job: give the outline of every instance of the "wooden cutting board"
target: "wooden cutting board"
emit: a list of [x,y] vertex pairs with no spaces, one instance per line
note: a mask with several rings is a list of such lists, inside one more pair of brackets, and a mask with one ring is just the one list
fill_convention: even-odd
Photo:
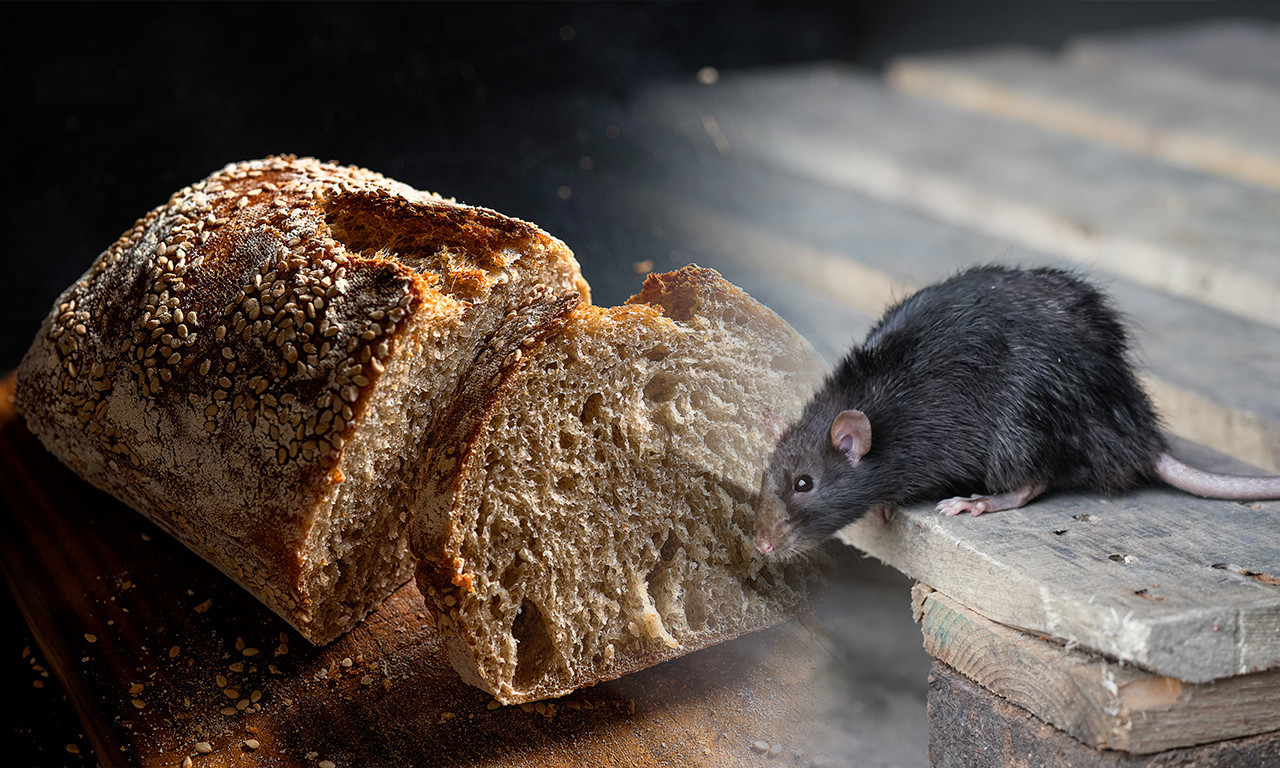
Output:
[[253,597],[135,512],[78,479],[40,446],[13,409],[11,373],[0,381],[0,546],[5,576],[50,666],[65,688],[103,765],[179,766],[187,756],[199,767],[247,765],[338,767],[371,765],[550,766],[760,765],[769,760],[761,746],[781,745],[784,765],[823,752],[823,688],[830,659],[813,635],[796,620],[560,699],[532,705],[498,707],[488,695],[461,682],[442,655],[438,635],[422,619],[421,596],[410,582],[357,628],[325,649],[311,646]]

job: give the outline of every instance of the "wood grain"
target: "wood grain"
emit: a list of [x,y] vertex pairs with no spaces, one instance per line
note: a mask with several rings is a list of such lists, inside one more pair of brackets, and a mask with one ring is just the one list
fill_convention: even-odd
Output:
[[1203,682],[1280,667],[1276,636],[1280,634],[1280,550],[1275,533],[1280,529],[1280,502],[1241,504],[1199,499],[1167,489],[1152,488],[1111,499],[1086,494],[1054,493],[1021,509],[976,517],[942,517],[928,504],[902,509],[888,526],[862,520],[839,533],[841,539],[949,595],[981,615],[1005,625],[1050,636],[1185,682]]
[[[1072,135],[1097,143],[1155,157],[1169,163],[1274,188],[1280,188],[1280,140],[1272,127],[1280,116],[1280,89],[1259,87],[1249,82],[1229,82],[1165,66],[1090,66],[1087,59],[1051,55],[1028,49],[1006,49],[976,53],[910,58],[896,62],[887,74],[887,81],[900,91],[985,115]],[[1280,46],[1280,35],[1273,35],[1273,46]]]
[[920,618],[926,652],[976,682],[1093,748],[1149,753],[1280,730],[1280,670],[1226,678],[1210,684],[1190,684],[1153,674],[992,622],[942,593],[934,591],[924,597]]
[[1248,768],[1280,765],[1280,738],[1275,733],[1217,742],[1196,747],[1174,749],[1151,755],[1096,750],[1081,743],[1026,711],[972,682],[944,663],[935,662],[929,677],[930,768],[971,768],[975,766],[1004,766],[1010,768]]
[[[322,650],[311,646],[247,593],[134,512],[78,480],[42,449],[12,410],[12,376],[0,383],[0,546],[6,578],[55,676],[64,685],[103,765],[176,766],[188,755],[200,766],[315,766],[325,759],[338,765],[557,766],[758,765],[761,758],[750,746],[756,739],[821,753],[824,742],[822,680],[828,656],[809,632],[796,621],[543,704],[490,708],[490,697],[462,683],[440,654],[440,638],[422,621],[421,598],[412,584],[405,585],[355,630]],[[207,742],[212,752],[200,755],[197,743]]]
[[705,137],[708,115],[738,161],[749,158],[837,189],[849,190],[1096,269],[1257,322],[1280,326],[1280,268],[1266,245],[1280,191],[1177,168],[1158,159],[890,92],[874,77],[841,67],[799,67],[721,77],[715,88],[655,87],[642,106],[685,135]]

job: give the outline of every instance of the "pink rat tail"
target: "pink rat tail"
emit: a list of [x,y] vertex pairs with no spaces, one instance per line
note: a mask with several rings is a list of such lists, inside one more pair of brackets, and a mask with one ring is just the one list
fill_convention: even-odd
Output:
[[1201,497],[1232,500],[1249,500],[1280,499],[1280,477],[1261,477],[1239,476],[1213,473],[1189,466],[1163,452],[1156,458],[1155,469],[1159,477],[1168,484],[1178,489]]

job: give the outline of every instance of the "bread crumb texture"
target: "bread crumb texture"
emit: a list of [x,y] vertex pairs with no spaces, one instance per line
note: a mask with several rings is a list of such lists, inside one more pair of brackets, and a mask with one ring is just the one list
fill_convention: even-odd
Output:
[[762,471],[773,444],[767,429],[771,416],[794,419],[824,371],[808,344],[780,318],[712,271],[691,266],[676,272],[649,276],[641,293],[619,308],[578,306],[563,330],[522,360],[479,426],[442,453],[434,479],[438,492],[424,497],[426,508],[414,520],[414,541],[420,556],[418,582],[444,636],[451,660],[462,676],[506,705],[554,696],[779,622],[805,605],[810,569],[804,562],[781,566],[757,555],[751,541]]
[[326,643],[347,629],[413,573],[407,538],[407,511],[419,504],[411,473],[457,398],[462,374],[482,350],[499,354],[494,376],[518,343],[552,332],[589,293],[566,246],[530,224],[421,192],[366,170],[287,156],[234,164],[179,192],[137,222],[58,298],[20,367],[15,401],[35,435],[75,472],[143,513],[254,593],[313,642]]

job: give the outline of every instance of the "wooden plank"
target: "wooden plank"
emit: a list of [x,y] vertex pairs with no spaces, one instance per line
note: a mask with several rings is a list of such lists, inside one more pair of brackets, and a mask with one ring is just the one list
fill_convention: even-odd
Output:
[[[10,375],[0,387],[0,553],[6,578],[54,675],[66,690],[103,765],[174,766],[192,754],[202,766],[262,765],[313,766],[326,759],[340,766],[377,765],[505,766],[758,765],[761,758],[750,746],[759,739],[815,754],[831,750],[822,688],[830,677],[829,658],[808,630],[795,621],[540,705],[489,708],[490,697],[462,683],[440,654],[439,637],[423,620],[421,597],[409,583],[352,632],[322,650],[309,645],[251,596],[137,514],[78,480],[42,449],[12,411]],[[203,756],[194,751],[203,740],[213,751]]]
[[[1010,249],[1006,243],[849,190],[836,190],[747,159],[722,157],[708,144],[699,150],[679,146],[679,137],[652,135],[650,142],[665,147],[671,160],[630,185],[606,192],[615,208],[642,213],[679,246],[681,257],[692,259],[754,286],[780,286],[763,299],[817,346],[828,360],[838,359],[889,303],[917,287],[976,263],[999,262],[1075,268],[1071,262],[1041,253]],[[1280,473],[1280,404],[1272,382],[1280,380],[1280,329],[1244,320],[1104,273],[1093,276],[1116,298],[1118,307],[1134,322],[1139,363],[1169,428],[1176,434]]]
[[942,593],[918,585],[917,590],[925,592],[919,618],[926,652],[976,682],[1091,747],[1145,754],[1280,730],[1280,670],[1226,678],[1210,684],[1191,684],[1149,673],[992,622]]
[[1192,24],[1088,36],[1071,42],[1066,48],[1066,56],[1074,63],[1116,73],[1126,69],[1164,69],[1202,78],[1220,84],[1251,84],[1261,89],[1273,89],[1280,85],[1280,25],[1251,19],[1223,19]]
[[[887,74],[887,82],[900,91],[997,118],[1061,132],[1194,169],[1280,189],[1280,137],[1273,127],[1280,122],[1280,87],[1261,87],[1251,82],[1220,81],[1180,69],[1161,66],[1090,66],[1087,58],[1053,56],[1030,49],[1006,49],[979,53],[911,58],[893,63]],[[1279,35],[1271,43],[1280,50]]]
[[1280,737],[1273,733],[1146,755],[1092,749],[969,680],[943,663],[936,661],[929,678],[930,764],[933,768],[968,768],[972,766],[1058,768],[1170,768],[1174,766],[1196,766],[1200,768],[1253,768],[1280,764]]
[[640,106],[687,136],[719,136],[734,158],[751,159],[838,189],[852,190],[1076,263],[1082,264],[1255,321],[1280,327],[1280,268],[1270,236],[1280,196],[1278,191],[1176,168],[1152,159],[1051,132],[1041,131],[889,92],[874,78],[840,67],[798,68],[747,74],[724,73],[715,87],[655,87]]
[[[1165,488],[1150,488],[1112,499],[1076,493],[1050,494],[1022,509],[977,517],[941,517],[927,504],[905,508],[885,527],[865,519],[840,531],[840,539],[950,596],[984,616],[1005,625],[1042,634],[1131,663],[1160,675],[1198,683],[1280,667],[1280,578],[1280,502],[1242,504],[1199,499]],[[1240,469],[1237,463],[1182,443],[1174,451],[1193,463],[1218,470]]]

